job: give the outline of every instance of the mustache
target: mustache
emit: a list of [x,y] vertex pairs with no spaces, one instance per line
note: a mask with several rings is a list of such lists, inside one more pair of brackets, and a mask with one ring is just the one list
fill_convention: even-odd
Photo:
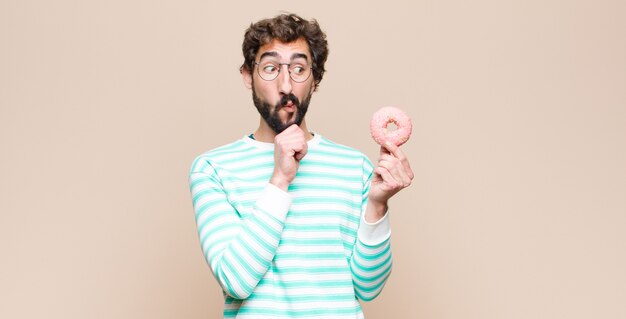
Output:
[[282,96],[278,104],[278,106],[285,106],[290,100],[297,108],[300,104],[299,99],[293,94],[291,93]]

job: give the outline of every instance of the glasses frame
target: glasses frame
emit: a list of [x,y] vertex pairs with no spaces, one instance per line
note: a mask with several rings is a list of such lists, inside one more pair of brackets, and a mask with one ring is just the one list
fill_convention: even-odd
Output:
[[274,81],[279,76],[282,71],[282,66],[286,64],[288,72],[289,73],[290,79],[297,83],[302,83],[308,80],[313,72],[311,67],[307,65],[309,72],[308,76],[303,80],[299,81],[293,78],[292,71],[291,73],[290,67],[292,63],[277,63],[278,67],[278,71],[273,79],[269,79],[269,80],[264,78],[260,71],[260,67],[261,62],[254,62],[254,63],[257,67],[257,73],[263,81]]

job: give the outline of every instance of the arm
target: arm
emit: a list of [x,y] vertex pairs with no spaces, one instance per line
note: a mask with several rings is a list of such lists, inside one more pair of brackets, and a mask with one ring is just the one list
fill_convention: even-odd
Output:
[[307,154],[307,146],[304,133],[297,125],[293,125],[275,137],[274,171],[270,180],[254,205],[251,214],[242,218],[228,200],[227,192],[224,188],[213,166],[209,163],[196,160],[192,168],[189,178],[198,231],[205,257],[221,287],[229,295],[237,299],[245,299],[251,295],[269,268],[276,252],[284,225],[284,221],[291,202],[291,197],[285,192],[295,176],[300,160]]
[[291,201],[288,195],[269,183],[255,204],[250,215],[242,218],[227,200],[227,195],[212,166],[205,161],[196,160],[189,176],[190,187],[193,199],[197,228],[205,258],[219,284],[226,293],[236,299],[245,299],[252,293],[269,268],[277,248],[284,224],[284,219]]
[[387,213],[388,207],[388,200],[400,190],[409,186],[414,176],[409,164],[408,160],[397,146],[389,144],[381,147],[379,165],[373,169],[368,161],[364,167],[364,176],[368,176],[362,196],[362,216],[353,253],[350,262],[356,294],[359,299],[369,301],[375,298],[381,291],[387,279],[391,272],[392,258],[390,243],[390,233],[389,218]]
[[[390,237],[391,233],[390,229],[388,216],[386,215],[375,223],[368,223],[363,212],[357,235],[356,242],[354,246],[352,255],[349,261],[356,295],[360,300],[367,301],[373,300],[382,290],[391,272],[392,264],[392,255],[390,243]],[[369,178],[363,193],[362,208],[362,212],[367,211],[367,196],[369,189]]]

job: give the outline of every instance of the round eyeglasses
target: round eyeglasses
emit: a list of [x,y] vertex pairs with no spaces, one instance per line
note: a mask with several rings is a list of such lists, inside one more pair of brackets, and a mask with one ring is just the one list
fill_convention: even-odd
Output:
[[255,62],[259,76],[264,80],[271,81],[277,78],[281,71],[283,65],[287,65],[290,78],[294,81],[300,83],[306,81],[310,77],[311,73],[311,68],[306,64],[300,62],[284,63],[280,63],[273,61],[262,61],[260,62]]

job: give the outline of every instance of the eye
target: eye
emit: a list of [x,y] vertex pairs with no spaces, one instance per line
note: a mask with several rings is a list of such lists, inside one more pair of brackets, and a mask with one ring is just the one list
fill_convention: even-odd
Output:
[[291,72],[297,74],[301,74],[305,72],[305,67],[301,65],[295,65],[291,67]]
[[262,69],[264,73],[269,73],[267,74],[275,73],[278,69],[278,67],[276,65],[272,64],[267,64],[263,66]]

